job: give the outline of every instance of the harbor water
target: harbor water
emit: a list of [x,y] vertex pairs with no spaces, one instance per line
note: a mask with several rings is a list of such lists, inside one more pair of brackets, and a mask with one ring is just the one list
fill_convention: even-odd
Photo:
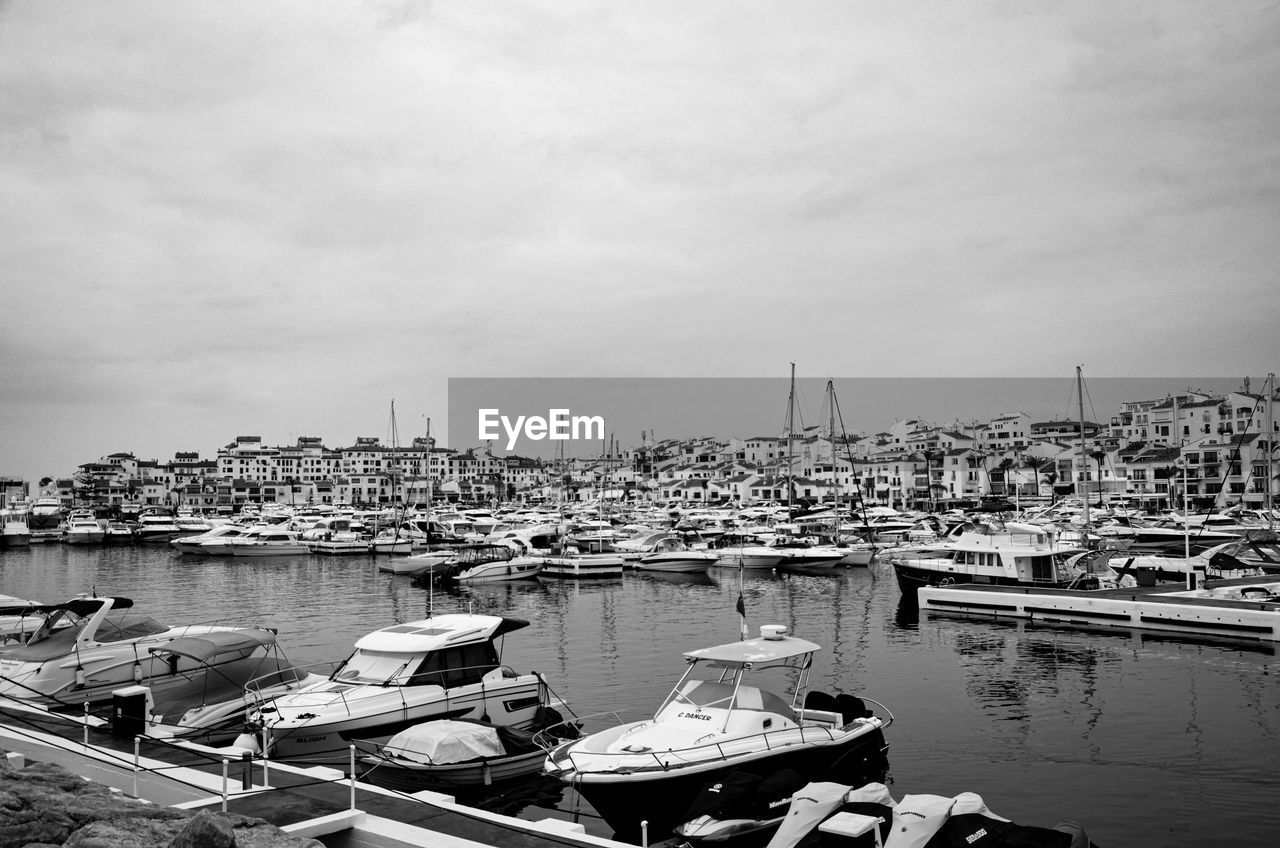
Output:
[[[902,597],[887,563],[841,570],[832,576],[755,574],[714,567],[708,577],[627,572],[621,580],[501,583],[428,594],[404,577],[380,573],[373,558],[304,556],[254,560],[181,556],[166,546],[89,547],[43,544],[0,552],[0,592],[53,603],[83,592],[130,597],[139,611],[167,624],[253,619],[278,628],[285,654],[298,665],[344,659],[356,638],[378,628],[443,612],[481,612],[527,619],[532,625],[507,636],[502,660],[519,671],[539,670],[578,715],[615,710],[634,715],[653,710],[683,671],[682,651],[738,639],[741,621],[734,607],[741,591],[752,636],[762,624],[781,624],[824,647],[815,660],[813,686],[869,697],[887,706],[896,718],[887,732],[892,794],[977,792],[993,811],[1026,825],[1078,820],[1102,847],[1202,848],[1207,845],[1272,846],[1280,839],[1280,667],[1274,646],[1190,641],[1147,633],[1058,629],[1034,625],[920,616]],[[573,809],[572,792],[556,792],[539,799],[496,799],[495,809],[515,810],[539,802]],[[609,835],[603,824],[585,818],[590,832]]]

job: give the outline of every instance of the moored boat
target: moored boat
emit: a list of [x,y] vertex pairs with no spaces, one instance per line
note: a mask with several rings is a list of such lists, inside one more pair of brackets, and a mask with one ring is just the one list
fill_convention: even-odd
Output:
[[362,779],[383,787],[405,792],[428,790],[463,790],[498,784],[539,773],[549,751],[554,745],[577,736],[576,722],[566,721],[555,708],[543,704],[527,727],[499,726],[484,721],[438,720],[416,724],[396,734],[373,753],[361,757]]
[[1090,575],[1075,566],[1084,548],[1056,544],[1052,529],[1028,524],[999,524],[986,523],[964,525],[939,542],[895,549],[887,554],[904,596],[914,597],[917,589],[926,586],[978,583],[996,585],[1069,586]]
[[322,682],[262,704],[249,718],[266,736],[267,753],[273,758],[317,762],[344,762],[353,743],[367,753],[410,725],[433,719],[487,718],[493,725],[521,725],[533,720],[537,708],[547,702],[544,681],[535,673],[521,675],[502,665],[499,642],[507,633],[529,626],[526,620],[485,615],[451,614],[384,627],[357,640],[354,652]]
[[150,652],[183,637],[202,637],[233,640],[237,646],[221,653],[215,665],[220,667],[241,661],[259,647],[264,639],[275,640],[271,631],[256,627],[196,624],[170,626],[131,611],[132,599],[116,597],[79,597],[62,604],[28,608],[28,614],[44,614],[43,622],[24,644],[0,649],[0,695],[21,700],[47,704],[78,704],[109,698],[113,689],[145,681],[156,691],[188,683],[194,664],[168,661]]
[[86,545],[101,544],[105,539],[105,530],[90,511],[78,510],[69,514],[63,533],[63,540],[66,544],[77,545]]
[[[825,773],[838,763],[857,783],[882,779],[888,764],[883,729],[891,723],[892,715],[879,716],[866,707],[866,699],[808,691],[809,675],[818,644],[787,635],[784,626],[763,626],[760,637],[684,653],[688,669],[650,719],[623,723],[556,747],[548,757],[545,771],[577,789],[623,839],[639,836],[641,820],[648,821],[649,836],[660,837],[678,822],[690,799],[703,784],[744,768],[761,771],[789,768],[808,776]],[[745,682],[771,670],[785,678],[776,691]]]
[[712,551],[691,549],[681,540],[672,535],[659,541],[654,547],[653,552],[641,556],[632,563],[636,570],[678,573],[704,573],[719,560],[719,553]]
[[6,508],[0,510],[0,549],[8,548],[27,547],[31,541],[31,532],[27,510]]

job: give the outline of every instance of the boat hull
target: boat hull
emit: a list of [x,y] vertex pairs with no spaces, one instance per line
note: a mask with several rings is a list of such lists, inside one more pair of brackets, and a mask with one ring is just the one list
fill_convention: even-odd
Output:
[[545,557],[541,576],[550,578],[571,579],[587,579],[620,578],[624,569],[622,556],[610,554],[589,555],[558,557]]
[[696,557],[673,555],[654,554],[642,557],[633,564],[637,570],[673,573],[705,573],[718,558],[712,557]]
[[854,735],[840,742],[781,752],[764,750],[747,755],[665,771],[621,773],[572,773],[556,776],[574,787],[614,830],[617,837],[625,841],[635,841],[641,836],[642,822],[646,822],[649,840],[664,838],[675,826],[688,819],[685,812],[698,792],[709,783],[722,779],[731,772],[744,769],[764,774],[783,769],[791,769],[816,779],[838,770],[840,781],[855,785],[882,781],[888,769],[887,746],[880,728],[871,732]]
[[312,693],[303,692],[282,701],[288,712],[283,721],[271,716],[274,710],[269,704],[265,710],[269,753],[272,758],[298,762],[327,763],[347,763],[352,744],[362,753],[372,754],[398,732],[421,722],[442,719],[483,719],[487,714],[493,723],[517,725],[532,721],[537,708],[541,703],[541,682],[534,677],[499,685],[467,687],[473,691],[444,690],[434,687],[437,695],[414,703],[410,698],[419,694],[408,690],[426,687],[388,687],[379,697],[345,699],[343,690]]

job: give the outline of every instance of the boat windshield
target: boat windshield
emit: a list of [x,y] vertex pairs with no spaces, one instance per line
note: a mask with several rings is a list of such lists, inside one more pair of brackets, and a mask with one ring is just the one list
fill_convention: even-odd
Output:
[[357,650],[335,674],[334,679],[342,682],[357,683],[403,683],[407,678],[410,670],[419,663],[423,655],[419,654],[381,652],[365,650]]

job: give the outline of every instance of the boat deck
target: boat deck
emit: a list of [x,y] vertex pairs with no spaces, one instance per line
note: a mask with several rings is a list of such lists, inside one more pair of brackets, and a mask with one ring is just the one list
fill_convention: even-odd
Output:
[[[1057,624],[1130,628],[1266,642],[1280,642],[1280,599],[1252,600],[1183,596],[1187,588],[1180,584],[1097,590],[965,584],[945,587],[923,587],[916,592],[921,612],[1034,620]],[[1211,581],[1213,589],[1276,583],[1275,578],[1249,578]]]
[[[569,820],[526,821],[455,804],[449,796],[426,793],[407,795],[349,779],[340,769],[302,768],[272,761],[264,767],[262,759],[239,761],[227,750],[114,733],[105,722],[86,730],[82,715],[49,713],[0,703],[0,749],[19,752],[29,760],[55,762],[87,778],[158,803],[189,808],[211,808],[261,818],[279,827],[304,835],[320,835],[348,846],[382,846],[435,844],[451,846],[511,846],[515,848],[585,848],[625,848],[624,844],[583,834]],[[140,770],[134,771],[136,743]],[[349,824],[357,813],[361,826]]]

